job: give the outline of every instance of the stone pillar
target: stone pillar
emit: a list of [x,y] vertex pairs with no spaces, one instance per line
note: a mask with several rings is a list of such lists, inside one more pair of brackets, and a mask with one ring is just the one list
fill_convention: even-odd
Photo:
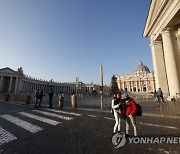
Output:
[[132,81],[131,80],[132,92],[134,92],[134,82]]
[[120,80],[118,76],[116,81],[117,81],[118,88],[121,89],[120,82]]
[[3,76],[1,76],[0,81],[0,91],[2,91],[3,81]]
[[165,62],[167,74],[169,89],[170,95],[171,97],[176,96],[176,93],[180,93],[180,89],[179,85],[178,74],[176,64],[174,53],[173,44],[171,37],[171,33],[170,29],[165,29],[164,31],[163,29],[162,35],[164,51]]
[[138,92],[138,81],[136,81],[136,92]]
[[122,85],[123,83],[123,90],[125,90],[125,83],[123,81]]
[[141,87],[142,89],[141,82],[141,78],[139,81],[139,88],[140,92],[139,90],[140,93],[142,91]]
[[8,92],[11,92],[12,84],[12,79],[14,78],[10,77],[10,81],[9,85]]
[[149,92],[149,81],[147,77],[146,86],[146,91]]
[[129,92],[130,90],[130,81],[127,81],[128,89]]
[[19,81],[18,90],[19,92],[22,91],[22,79],[20,77]]
[[15,82],[15,88],[14,92],[17,92],[18,90],[18,77],[16,77]]
[[155,81],[156,89],[161,88],[163,92],[164,93],[169,94],[168,84],[167,80],[166,69],[164,57],[163,47],[162,45],[162,41],[151,41],[150,47],[151,45],[152,56],[154,71]]
[[180,51],[180,28],[178,28],[177,37],[178,48]]
[[173,30],[171,37],[173,38],[170,38],[174,41],[172,42],[173,44],[173,48],[176,64],[178,76],[179,84],[180,86],[180,28],[178,29],[179,28],[175,29],[174,28],[174,32]]

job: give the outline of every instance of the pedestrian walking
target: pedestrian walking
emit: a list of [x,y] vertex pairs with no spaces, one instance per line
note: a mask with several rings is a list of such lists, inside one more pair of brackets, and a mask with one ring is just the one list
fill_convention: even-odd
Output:
[[159,106],[161,101],[162,101],[164,105],[164,100],[163,93],[160,87],[157,91],[157,97]]
[[157,98],[157,91],[155,89],[154,93],[154,97],[155,101],[159,100]]
[[39,99],[40,99],[39,103],[39,107],[41,107],[41,103],[42,103],[43,96],[45,96],[43,90],[40,91]]
[[35,108],[38,108],[37,103],[38,105],[38,101],[40,98],[40,89],[37,89],[36,94],[35,104]]
[[54,94],[52,90],[51,89],[48,95],[49,95],[49,108],[52,108],[52,103]]
[[131,99],[127,93],[126,93],[122,95],[122,98],[125,102],[125,106],[126,106],[125,110],[126,118],[126,135],[129,136],[130,123],[131,123],[134,129],[134,136],[137,136],[136,120],[136,119],[135,115],[137,110],[137,105],[135,101],[134,101],[132,97]]

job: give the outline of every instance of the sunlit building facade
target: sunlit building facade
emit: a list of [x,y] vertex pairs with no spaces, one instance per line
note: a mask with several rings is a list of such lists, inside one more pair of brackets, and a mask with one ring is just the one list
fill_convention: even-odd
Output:
[[150,72],[149,68],[146,66],[140,61],[137,67],[132,74],[128,75],[116,75],[117,81],[118,86],[119,90],[125,90],[133,92],[154,92],[155,88],[155,84],[154,73],[152,72]]
[[169,98],[177,97],[180,93],[180,0],[152,0],[146,22],[143,35],[144,37],[148,37],[150,40],[150,45],[152,53],[152,57],[154,70],[155,75],[156,87],[162,89],[162,91],[170,96]]

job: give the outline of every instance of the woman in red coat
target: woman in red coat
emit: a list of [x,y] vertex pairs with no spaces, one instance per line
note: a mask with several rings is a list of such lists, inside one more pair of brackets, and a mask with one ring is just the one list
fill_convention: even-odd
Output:
[[137,136],[137,131],[136,124],[135,115],[137,110],[137,106],[135,101],[131,98],[129,97],[127,93],[126,93],[122,95],[122,99],[124,99],[126,103],[125,104],[126,108],[125,106],[126,121],[126,134],[129,135],[129,131],[130,123],[131,123],[134,129],[134,136]]

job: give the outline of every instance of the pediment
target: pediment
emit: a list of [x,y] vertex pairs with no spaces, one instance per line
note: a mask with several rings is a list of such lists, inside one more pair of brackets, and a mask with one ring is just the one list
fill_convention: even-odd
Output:
[[0,69],[0,73],[11,74],[18,74],[18,72],[11,69],[12,68],[7,67],[5,68]]
[[143,36],[146,37],[147,37],[148,33],[149,33],[149,29],[151,29],[153,24],[154,24],[164,8],[164,7],[168,1],[169,0],[152,0],[150,6],[149,12],[147,18],[144,30],[144,32]]

